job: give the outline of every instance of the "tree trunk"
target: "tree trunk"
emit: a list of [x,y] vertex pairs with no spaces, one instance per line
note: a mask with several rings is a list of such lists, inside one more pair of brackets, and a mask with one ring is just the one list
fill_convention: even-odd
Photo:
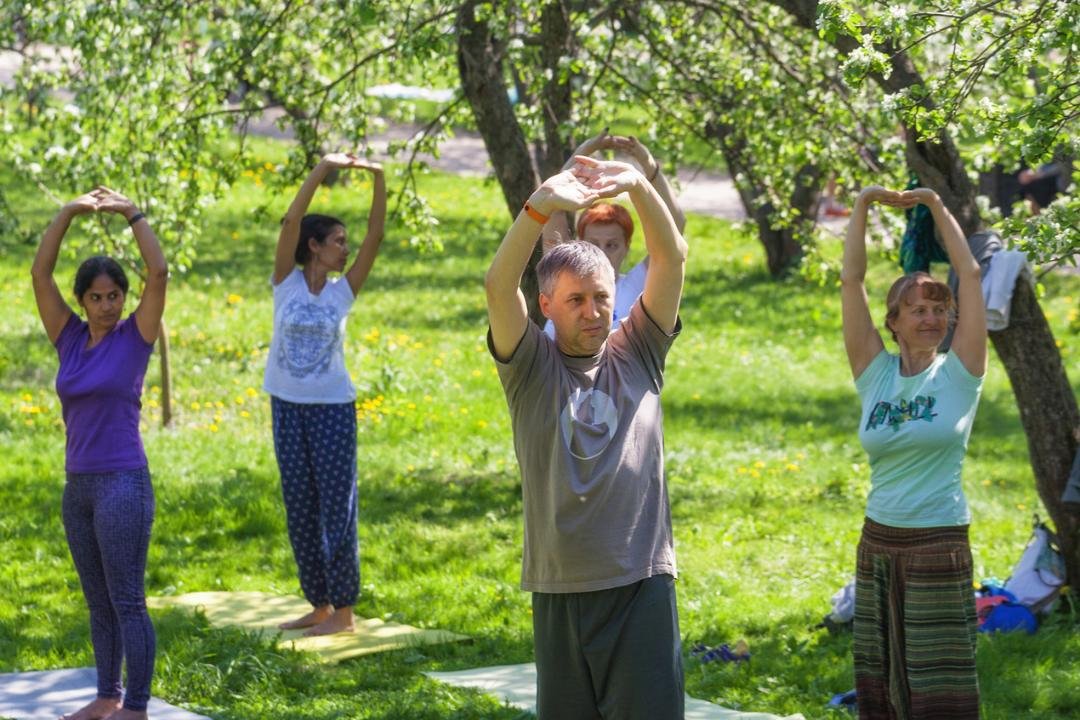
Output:
[[541,13],[541,52],[543,68],[550,78],[543,86],[540,99],[544,133],[544,143],[542,152],[538,152],[538,166],[541,179],[558,174],[573,149],[568,141],[567,128],[571,119],[572,96],[571,79],[568,73],[564,76],[560,66],[563,59],[575,56],[574,39],[569,20],[569,11],[561,0],[546,3]]
[[[1080,437],[1080,411],[1065,372],[1061,357],[1045,317],[1031,288],[1020,280],[1014,293],[1009,328],[992,333],[991,339],[1011,382],[1026,436],[1037,489],[1057,530],[1068,572],[1068,584],[1075,586],[1080,582],[1080,517],[1060,502]],[[963,159],[949,134],[943,131],[931,142],[917,142],[915,129],[905,126],[907,161],[924,185],[936,191],[968,237],[979,229],[981,223],[973,185],[968,177]],[[917,85],[927,87],[908,54],[889,43],[877,47],[890,58],[892,72],[889,78],[874,76],[875,82],[891,93]],[[786,10],[808,31],[815,32],[818,0],[770,0],[773,4]],[[859,46],[853,37],[837,35],[831,43],[845,55]],[[921,102],[928,111],[934,109],[934,100],[926,98]]]
[[820,172],[813,165],[805,165],[797,172],[795,189],[789,199],[789,206],[799,212],[804,220],[793,226],[777,227],[772,218],[775,208],[770,202],[762,203],[758,198],[765,196],[765,189],[755,180],[754,161],[747,155],[745,143],[732,126],[720,123],[707,123],[706,134],[717,140],[747,216],[754,221],[760,241],[765,248],[768,270],[773,278],[782,277],[798,265],[804,251],[796,235],[801,231],[806,231],[815,222],[820,186]]
[[[493,166],[511,217],[516,217],[526,201],[540,183],[531,161],[524,134],[514,114],[505,83],[503,61],[505,48],[486,25],[476,20],[475,7],[480,0],[468,0],[462,4],[456,19],[458,68],[463,90]],[[522,289],[528,305],[530,318],[540,324],[545,320],[539,310],[537,281],[535,267],[543,252],[538,241],[522,278]]]
[[1015,287],[1008,328],[990,333],[991,340],[1008,375],[1016,397],[1021,421],[1028,439],[1028,448],[1039,495],[1055,525],[1065,560],[1070,585],[1074,586],[1080,577],[1080,515],[1065,506],[1062,497],[1069,473],[1080,442],[1080,414],[1061,360],[1061,356],[1032,287],[1021,277]]
[[160,323],[159,336],[157,342],[160,361],[160,368],[162,396],[161,402],[162,414],[162,427],[169,427],[172,419],[171,392],[171,368],[170,349],[168,331],[163,317]]

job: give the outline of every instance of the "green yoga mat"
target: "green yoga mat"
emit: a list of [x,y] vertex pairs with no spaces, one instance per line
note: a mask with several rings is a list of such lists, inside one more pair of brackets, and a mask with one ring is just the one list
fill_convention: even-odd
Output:
[[302,630],[279,631],[277,627],[279,623],[294,619],[310,611],[312,607],[300,597],[281,596],[258,592],[196,592],[182,595],[146,598],[148,607],[157,609],[184,608],[203,611],[211,624],[219,627],[232,626],[281,634],[279,644],[316,653],[326,662],[337,662],[357,656],[389,650],[425,645],[469,640],[467,636],[436,629],[423,629],[397,623],[356,617],[355,632],[304,638]]

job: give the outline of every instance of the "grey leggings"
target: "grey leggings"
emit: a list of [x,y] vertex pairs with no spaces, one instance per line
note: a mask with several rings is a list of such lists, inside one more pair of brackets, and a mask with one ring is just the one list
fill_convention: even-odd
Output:
[[98,698],[119,698],[122,694],[121,661],[127,659],[127,689],[123,706],[134,711],[145,711],[150,697],[150,683],[153,670],[156,638],[145,604],[144,575],[154,509],[154,498],[148,469],[96,474],[68,473],[62,504],[64,525],[68,543],[90,613],[90,627],[98,679]]

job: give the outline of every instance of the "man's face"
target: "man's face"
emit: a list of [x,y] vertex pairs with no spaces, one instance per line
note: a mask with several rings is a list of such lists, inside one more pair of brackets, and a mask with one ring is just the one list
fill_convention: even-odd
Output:
[[608,258],[617,278],[620,273],[620,268],[628,253],[628,243],[623,228],[615,223],[593,223],[586,226],[583,232],[581,239],[594,245],[601,249]]
[[556,344],[564,354],[575,356],[591,356],[597,354],[602,347],[610,331],[614,304],[614,285],[611,276],[606,273],[592,273],[585,276],[578,276],[568,271],[563,271],[556,276],[551,296],[540,293],[540,306],[543,313],[554,324]]

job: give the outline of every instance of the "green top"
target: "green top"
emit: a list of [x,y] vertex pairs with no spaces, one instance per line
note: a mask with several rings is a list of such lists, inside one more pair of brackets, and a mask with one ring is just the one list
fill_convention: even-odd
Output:
[[854,382],[863,406],[858,438],[868,454],[871,468],[871,488],[865,514],[871,519],[887,526],[917,528],[963,525],[970,523],[970,514],[961,484],[961,470],[982,386],[982,378],[971,375],[953,352],[938,355],[928,368],[917,375],[905,377],[900,374],[900,358],[883,349]]

